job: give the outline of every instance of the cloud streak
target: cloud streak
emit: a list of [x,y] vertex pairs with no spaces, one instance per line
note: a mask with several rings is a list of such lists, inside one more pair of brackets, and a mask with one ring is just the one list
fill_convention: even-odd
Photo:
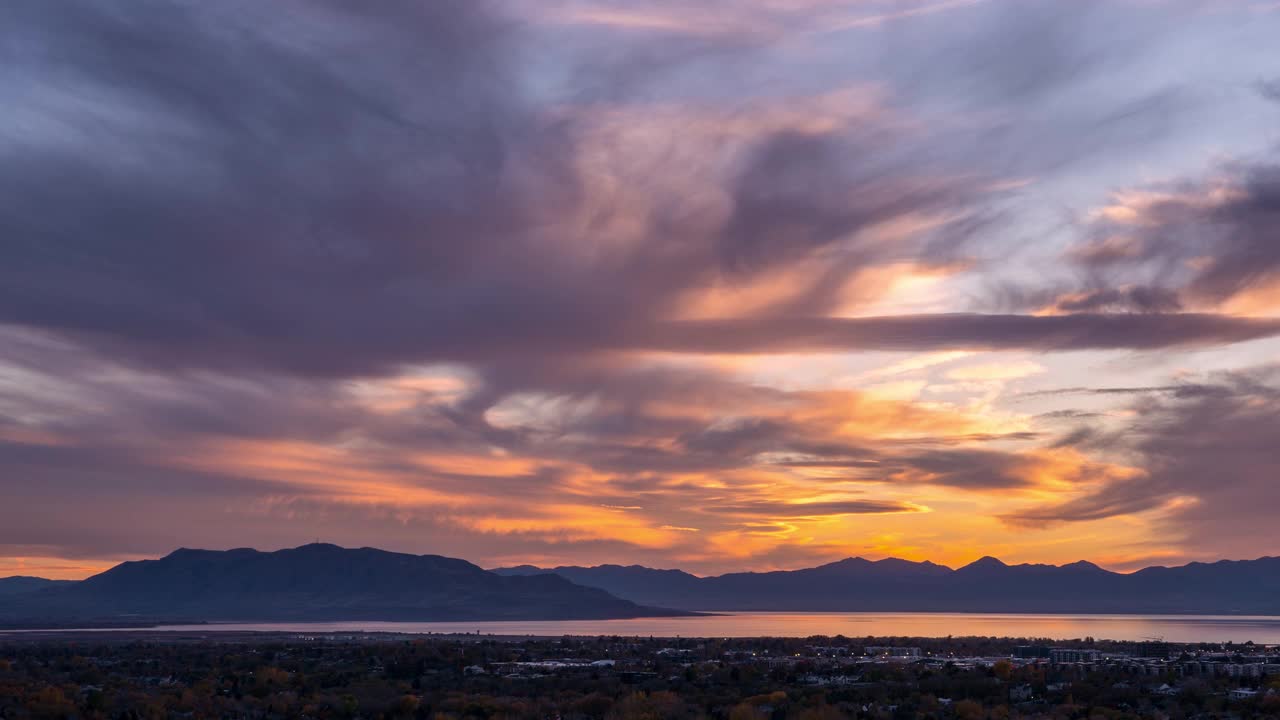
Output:
[[1261,537],[1252,528],[1264,527],[1262,507],[1269,507],[1276,490],[1270,469],[1275,451],[1269,439],[1280,425],[1276,401],[1280,397],[1279,372],[1274,365],[1211,376],[1192,393],[1146,394],[1131,407],[1138,419],[1119,433],[1100,432],[1083,438],[1084,445],[1137,456],[1142,474],[1101,484],[1069,501],[1009,516],[1010,521],[1032,525],[1055,522],[1080,522],[1149,511],[1165,511],[1164,530],[1171,535],[1194,537],[1199,533],[1214,532],[1220,545],[1238,554],[1270,537],[1263,531]]

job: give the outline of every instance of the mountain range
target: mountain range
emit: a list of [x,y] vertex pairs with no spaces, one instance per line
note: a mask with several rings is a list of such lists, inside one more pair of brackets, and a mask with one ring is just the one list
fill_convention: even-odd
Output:
[[734,573],[703,578],[678,570],[660,570],[634,565],[568,566],[545,569],[526,565],[493,570],[506,576],[534,576],[551,572],[580,585],[595,587],[641,604],[702,611],[849,611],[1186,614],[1280,614],[1280,556],[1246,561],[1197,562],[1177,567],[1151,567],[1129,574],[1115,573],[1084,561],[1060,566],[1033,564],[1009,565],[989,556],[957,569],[929,562],[915,562],[892,558],[876,561],[851,558],[813,568],[787,571]]
[[126,562],[83,581],[54,581],[28,577],[0,578],[0,624],[15,625],[225,621],[439,621],[601,619],[692,614],[701,611],[799,611],[1219,614],[1280,615],[1280,558],[1190,564],[1177,567],[1151,567],[1129,574],[1110,572],[1086,561],[1063,565],[1008,565],[990,556],[956,569],[926,561],[847,559],[816,567],[791,571],[743,572],[702,578],[680,570],[614,565],[544,568],[526,565],[488,571],[466,561],[434,555],[412,555],[369,548],[347,549],[325,543],[271,552],[243,549],[220,551],[180,549],[160,559]]
[[158,560],[126,562],[79,582],[58,582],[27,578],[0,578],[0,623],[30,625],[84,622],[209,621],[313,621],[350,620],[427,621],[513,619],[593,619],[689,614],[685,612],[644,607],[599,589],[581,586],[554,574],[507,576],[487,571],[466,561],[434,555],[409,555],[370,548],[348,549],[326,544],[313,544],[274,552],[241,549],[222,551],[180,549]]
[[0,577],[0,597],[30,592],[42,589],[72,584],[73,581],[48,580],[44,578],[25,576]]

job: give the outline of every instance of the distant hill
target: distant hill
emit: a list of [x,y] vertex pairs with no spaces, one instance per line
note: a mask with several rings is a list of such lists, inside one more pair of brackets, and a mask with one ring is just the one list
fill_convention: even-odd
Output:
[[273,552],[244,549],[217,551],[181,549],[161,559],[127,562],[79,582],[0,596],[0,622],[28,624],[80,620],[119,622],[143,619],[218,621],[310,621],[343,620],[429,621],[508,619],[590,619],[685,614],[680,612],[643,607],[599,589],[579,586],[557,575],[501,576],[462,560],[438,556],[394,553],[370,548],[346,549],[324,543]]
[[694,610],[755,611],[864,611],[1191,614],[1280,614],[1280,558],[1188,564],[1177,568],[1152,567],[1130,574],[1113,573],[1085,561],[1064,565],[1009,565],[988,556],[958,570],[928,562],[914,562],[892,558],[878,561],[852,558],[813,568],[789,571],[737,573],[701,578],[679,570],[656,570],[640,566],[561,567],[545,569],[528,566],[495,569],[495,573],[511,576],[533,576],[551,572],[581,585],[599,588],[639,603]]
[[637,565],[624,566],[616,565],[603,565],[592,567],[563,566],[551,569],[541,569],[528,564],[519,567],[494,569],[495,573],[507,576],[531,576],[550,573],[563,577],[577,584],[597,588],[610,587],[612,594],[629,599],[639,597],[666,597],[681,606],[697,605],[706,596],[708,587],[703,579],[683,571],[654,569]]
[[48,580],[44,578],[25,576],[0,577],[0,597],[30,592],[37,590],[73,584],[73,581]]
[[132,623],[147,621],[314,621],[339,620],[442,621],[623,618],[680,614],[691,611],[896,611],[1056,613],[1237,614],[1280,615],[1280,558],[1153,567],[1130,574],[1113,573],[1085,561],[1064,565],[1009,565],[989,557],[957,569],[928,562],[852,558],[808,569],[699,577],[683,571],[615,565],[542,569],[529,565],[488,571],[459,559],[317,544],[269,553],[250,549],[215,551],[180,549],[161,559],[125,563],[78,583],[24,577],[0,578],[0,624]]

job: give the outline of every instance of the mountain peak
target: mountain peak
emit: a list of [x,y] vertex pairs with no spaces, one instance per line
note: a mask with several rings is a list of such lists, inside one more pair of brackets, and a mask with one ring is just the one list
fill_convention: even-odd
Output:
[[895,557],[887,557],[873,562],[877,565],[888,566],[929,566],[934,564],[928,561],[918,562]]
[[861,567],[872,564],[873,562],[859,556],[847,557],[818,567],[833,568]]
[[188,558],[210,552],[210,551],[194,548],[180,547],[165,555],[160,558],[162,560],[171,560]]
[[[321,542],[320,541],[305,544],[291,549],[297,552],[323,552],[342,551],[346,549],[336,544]],[[374,549],[372,548],[361,548],[364,549]]]
[[14,595],[49,588],[71,585],[74,581],[56,580],[30,576],[11,576],[9,577],[0,577],[0,597]]
[[983,556],[983,557],[961,568],[961,570],[977,570],[1002,569],[1010,567],[1006,563],[992,556]]

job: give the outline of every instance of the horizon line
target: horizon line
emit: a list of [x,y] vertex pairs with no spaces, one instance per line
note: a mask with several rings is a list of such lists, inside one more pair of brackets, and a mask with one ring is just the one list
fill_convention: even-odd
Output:
[[47,578],[25,572],[9,575],[0,575],[0,580],[19,578],[31,578],[77,582],[132,562],[157,561],[182,551],[227,553],[237,551],[251,551],[264,554],[299,550],[310,547],[322,546],[351,551],[367,550],[420,557],[431,556],[458,560],[469,563],[487,572],[528,567],[552,573],[559,568],[582,568],[591,569],[605,567],[640,568],[657,571],[680,572],[702,579],[742,574],[761,574],[809,570],[841,563],[860,560],[870,564],[892,561],[921,565],[931,565],[955,572],[985,561],[994,561],[1005,567],[1050,567],[1059,569],[1084,564],[1115,575],[1131,575],[1146,570],[1159,568],[1172,569],[1195,565],[1209,565],[1223,563],[1254,562],[1278,557],[1266,554],[1250,558],[1220,558],[1212,560],[1191,560],[1175,565],[1148,565],[1127,571],[1112,569],[1093,561],[1083,559],[1061,564],[1037,562],[1023,562],[1011,563],[988,553],[964,564],[953,566],[930,560],[914,560],[888,555],[874,559],[859,555],[855,555],[813,565],[783,568],[734,570],[713,574],[700,574],[677,567],[657,567],[636,563],[558,564],[550,567],[529,562],[498,565],[487,567],[469,559],[436,553],[418,553],[366,545],[355,547],[317,540],[299,545],[264,549],[246,546],[220,548],[205,548],[182,546],[162,555],[117,561],[103,569],[78,578]]

